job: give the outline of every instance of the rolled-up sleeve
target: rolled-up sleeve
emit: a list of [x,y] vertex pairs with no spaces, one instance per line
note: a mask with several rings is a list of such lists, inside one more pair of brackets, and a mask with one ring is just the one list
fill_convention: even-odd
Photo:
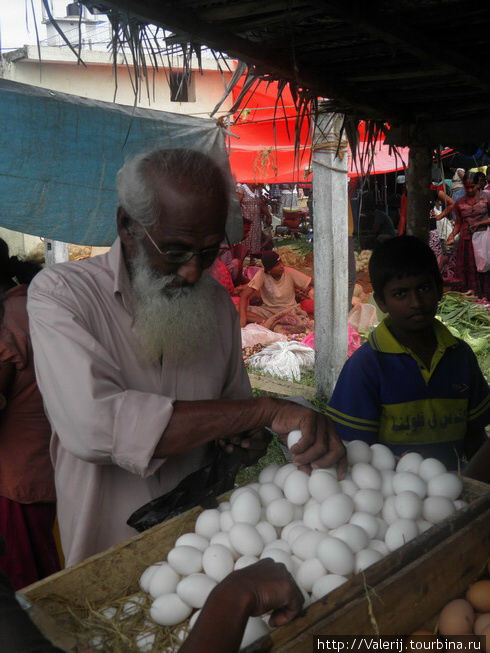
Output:
[[73,298],[73,293],[67,290],[65,281],[44,271],[30,285],[28,296],[28,309],[37,380],[51,425],[63,448],[82,460],[97,464],[114,464],[132,473],[145,477],[155,472],[164,460],[152,460],[153,453],[172,415],[173,403],[170,398],[157,394],[124,387],[120,366],[115,358],[92,334],[87,325],[87,317]]

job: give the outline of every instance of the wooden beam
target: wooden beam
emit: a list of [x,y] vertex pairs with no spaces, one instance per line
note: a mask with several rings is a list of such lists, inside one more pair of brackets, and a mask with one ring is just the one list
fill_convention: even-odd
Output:
[[282,380],[250,373],[248,374],[252,388],[276,395],[292,397],[301,396],[307,398],[314,398],[316,394],[315,388],[307,385],[297,383],[293,383]]
[[409,153],[409,161],[407,173],[407,234],[416,236],[427,243],[429,230],[430,192],[430,185],[432,181],[432,169],[433,149],[427,145],[411,145]]
[[184,11],[169,2],[162,2],[156,4],[150,0],[108,0],[104,3],[109,7],[120,12],[129,14],[145,24],[155,24],[170,30],[177,30],[191,35],[198,41],[212,48],[238,58],[256,67],[259,73],[268,73],[278,78],[289,80],[300,86],[308,89],[319,96],[332,97],[349,107],[355,107],[362,117],[384,120],[392,120],[407,121],[406,111],[400,111],[397,104],[386,102],[380,102],[376,94],[360,93],[356,87],[348,85],[333,75],[321,65],[315,69],[298,65],[293,47],[288,58],[284,53],[270,53],[266,43],[259,44],[237,36],[224,28],[202,21],[199,16],[188,8]]
[[418,28],[416,33],[412,28],[397,23],[377,11],[371,2],[367,12],[366,3],[362,0],[318,0],[318,5],[324,7],[326,12],[332,16],[337,17],[383,41],[394,45],[416,57],[425,65],[436,66],[439,70],[454,72],[464,75],[466,79],[475,85],[486,90],[490,90],[490,76],[487,68],[480,65],[464,53],[458,52],[456,43],[452,42],[449,49],[444,41],[436,43],[435,32],[425,33],[423,29]]

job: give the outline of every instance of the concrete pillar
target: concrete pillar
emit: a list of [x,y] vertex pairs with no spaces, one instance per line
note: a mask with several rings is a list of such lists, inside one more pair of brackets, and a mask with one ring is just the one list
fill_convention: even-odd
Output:
[[346,358],[348,339],[347,335],[348,261],[348,179],[347,175],[348,153],[347,141],[345,136],[338,147],[343,116],[338,114],[320,114],[315,129],[312,163],[313,167],[314,251],[315,299],[315,379],[317,393],[327,397],[331,395],[337,379]]
[[47,268],[57,263],[65,262],[69,260],[68,244],[63,242],[47,239],[44,241],[45,253],[45,264]]
[[432,164],[433,152],[432,148],[425,145],[412,145],[409,151],[409,165],[407,173],[407,234],[415,236],[428,243],[429,223],[430,201],[430,185],[432,181]]

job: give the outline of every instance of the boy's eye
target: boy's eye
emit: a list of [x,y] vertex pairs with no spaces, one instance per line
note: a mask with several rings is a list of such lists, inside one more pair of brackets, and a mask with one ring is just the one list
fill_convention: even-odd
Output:
[[419,291],[423,292],[427,292],[431,289],[430,284],[425,284],[419,287]]
[[395,291],[394,296],[396,298],[400,298],[404,297],[406,293],[404,292],[406,291]]

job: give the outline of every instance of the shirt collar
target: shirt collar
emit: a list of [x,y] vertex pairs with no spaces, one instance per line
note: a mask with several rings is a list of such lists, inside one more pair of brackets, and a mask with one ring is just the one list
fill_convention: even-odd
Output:
[[[404,347],[395,337],[388,328],[389,324],[389,318],[385,318],[370,334],[368,339],[371,346],[375,351],[379,351],[385,353],[399,354],[400,353],[408,353],[408,348]],[[458,340],[454,337],[443,323],[434,317],[433,324],[439,350],[443,351],[458,344]]]
[[131,286],[120,240],[118,236],[114,242],[108,253],[109,265],[113,273],[114,281],[113,291],[115,295],[120,297],[127,311],[131,313]]

